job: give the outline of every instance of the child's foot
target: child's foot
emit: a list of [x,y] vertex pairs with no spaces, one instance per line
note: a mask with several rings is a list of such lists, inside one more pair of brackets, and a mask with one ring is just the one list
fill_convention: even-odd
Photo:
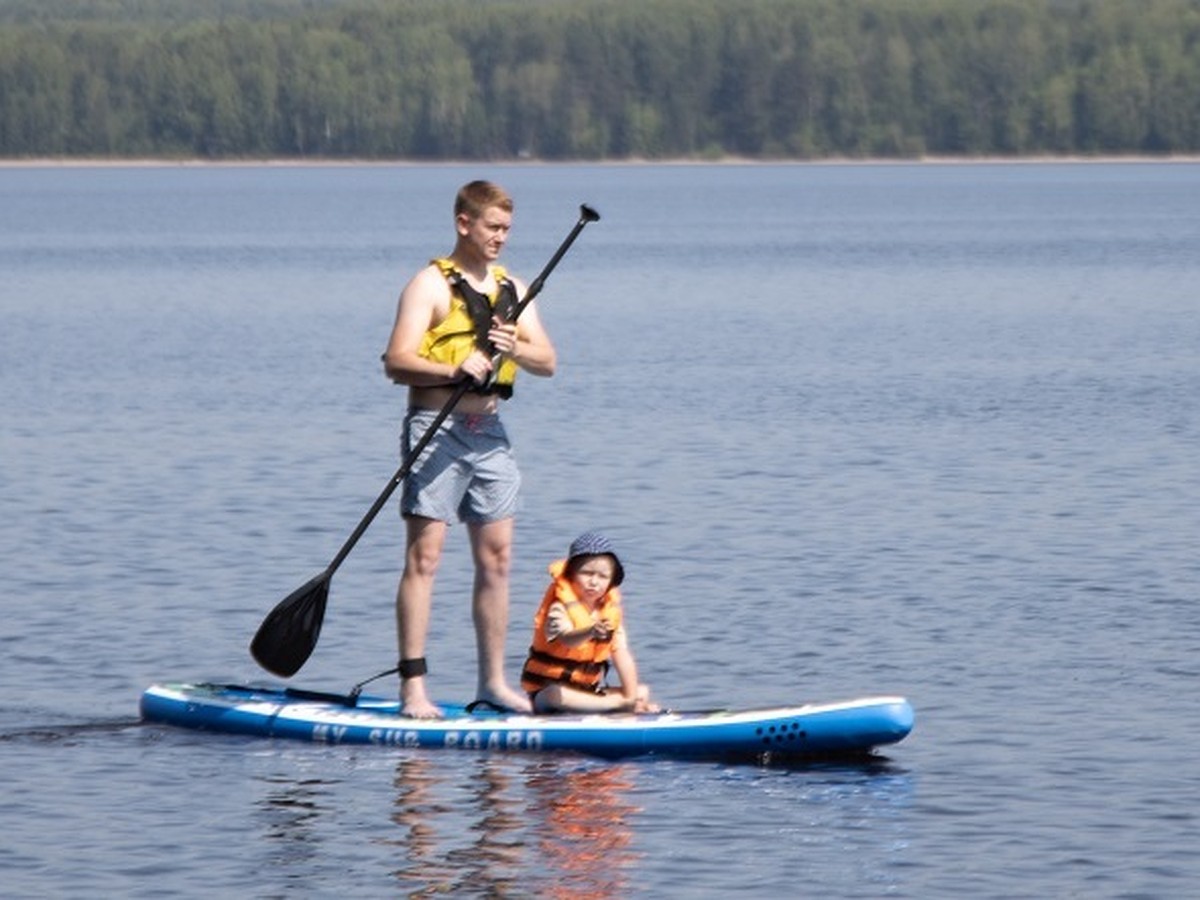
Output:
[[641,684],[638,687],[636,699],[634,707],[634,712],[641,713],[657,713],[661,711],[659,706],[651,701],[649,695],[649,689],[647,685]]

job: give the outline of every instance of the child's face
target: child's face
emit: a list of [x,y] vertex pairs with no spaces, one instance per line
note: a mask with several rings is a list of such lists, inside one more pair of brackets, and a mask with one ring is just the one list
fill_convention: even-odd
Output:
[[614,574],[614,562],[609,556],[603,555],[586,559],[576,570],[572,579],[572,585],[576,594],[580,599],[590,603],[598,601],[608,590]]

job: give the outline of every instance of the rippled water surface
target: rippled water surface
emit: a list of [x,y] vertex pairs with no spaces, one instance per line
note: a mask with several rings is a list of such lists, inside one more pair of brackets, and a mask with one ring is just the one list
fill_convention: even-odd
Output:
[[[0,625],[0,868],[5,896],[467,896],[1184,897],[1200,879],[1195,726],[1200,669],[1200,424],[1200,166],[1095,164],[997,166],[0,168],[0,531],[6,599]],[[381,377],[378,362],[402,280],[451,243],[450,202],[457,185],[478,175],[500,179],[518,198],[508,264],[532,279],[589,202],[602,211],[550,278],[539,302],[562,361],[554,380],[523,379],[506,413],[526,478],[515,565],[509,668],[515,678],[547,564],[584,528],[604,528],[624,551],[628,622],[644,677],[672,707],[755,706],[898,692],[915,704],[917,729],[871,766],[770,767],[319,747],[182,732],[138,723],[137,695],[151,681],[178,678],[261,679],[245,647],[266,610],[328,562],[394,471],[404,394]],[[321,645],[296,682],[336,691],[394,664],[393,601],[401,523],[389,509],[337,572]],[[439,580],[429,655],[441,695],[466,700],[475,680],[465,536],[455,528]]]

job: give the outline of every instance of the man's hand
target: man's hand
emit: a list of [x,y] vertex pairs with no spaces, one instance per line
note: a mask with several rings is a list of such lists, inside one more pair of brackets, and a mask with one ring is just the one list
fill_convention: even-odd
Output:
[[517,327],[516,323],[505,322],[494,316],[488,335],[488,340],[498,353],[511,357],[514,356],[517,343]]
[[461,380],[464,376],[472,379],[479,384],[485,384],[492,371],[492,360],[483,352],[475,349],[458,367],[459,376],[454,381]]

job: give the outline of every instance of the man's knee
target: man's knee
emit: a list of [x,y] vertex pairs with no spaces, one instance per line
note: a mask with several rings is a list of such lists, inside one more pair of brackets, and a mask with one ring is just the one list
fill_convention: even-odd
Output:
[[489,578],[504,579],[508,577],[511,564],[512,552],[511,527],[508,522],[473,527],[472,546],[476,569],[482,575]]
[[436,573],[441,559],[445,538],[445,527],[440,523],[430,520],[415,518],[408,520],[409,530],[405,558],[405,577],[432,579]]
[[404,575],[407,577],[430,581],[434,580],[440,561],[440,553],[426,553],[413,551],[408,554]]
[[504,578],[508,577],[512,555],[510,546],[505,545],[488,548],[480,554],[479,561],[480,568],[493,576]]
[[442,548],[440,542],[424,541],[418,541],[409,545],[406,553],[405,572],[407,576],[429,580],[433,579],[438,569],[442,554]]

